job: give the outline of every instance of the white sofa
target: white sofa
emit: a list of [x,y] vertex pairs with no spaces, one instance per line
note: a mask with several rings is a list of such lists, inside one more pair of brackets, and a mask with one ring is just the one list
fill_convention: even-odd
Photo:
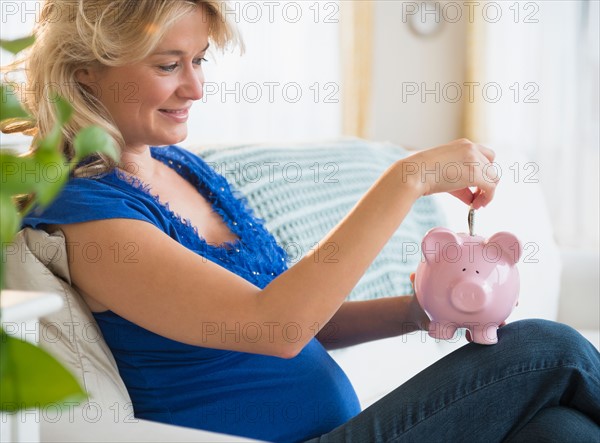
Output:
[[[41,328],[57,327],[71,338],[62,340],[45,340],[41,333],[41,344],[65,363],[90,393],[94,409],[79,408],[55,421],[42,420],[42,441],[249,441],[229,436],[171,426],[134,419],[126,390],[118,374],[114,360],[101,336],[94,340],[84,339],[90,336],[89,327],[94,321],[85,305],[71,286],[62,232],[49,235],[44,232],[27,229],[20,232],[15,243],[18,253],[9,255],[8,288],[53,291],[61,294],[66,305],[60,312],[41,321]],[[539,184],[517,182],[507,177],[511,168],[526,161],[519,153],[499,153],[496,161],[505,174],[492,205],[477,212],[476,233],[487,236],[501,230],[514,232],[524,245],[524,259],[519,265],[521,277],[521,303],[508,320],[536,318],[558,319],[561,266],[559,252],[553,238],[551,225]],[[448,342],[439,342],[429,337],[423,332],[364,344],[330,352],[334,358],[346,372],[356,388],[363,408],[368,406],[433,362],[466,343],[461,335]],[[446,226],[457,231],[466,231],[466,206],[448,194],[433,197],[444,213]],[[292,155],[299,155],[307,149],[319,149],[319,142],[308,146],[291,146]],[[598,346],[598,331],[582,331]],[[577,319],[563,316],[562,320],[577,327]],[[341,140],[332,144],[342,146],[349,141]],[[388,149],[379,143],[376,149]],[[218,155],[231,148],[223,147]],[[97,408],[102,412],[98,419]]]

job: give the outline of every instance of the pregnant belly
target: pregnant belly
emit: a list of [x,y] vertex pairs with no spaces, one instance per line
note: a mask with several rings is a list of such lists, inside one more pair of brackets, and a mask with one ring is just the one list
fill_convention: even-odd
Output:
[[360,412],[360,405],[355,392],[346,375],[315,338],[294,359],[284,359],[262,355],[223,351],[223,356],[191,364],[188,356],[184,361],[178,362],[171,360],[159,370],[158,366],[144,376],[154,378],[152,384],[156,389],[147,390],[149,379],[142,383],[139,378],[130,384],[126,381],[133,402],[136,417],[174,424],[270,441],[299,441],[323,434],[344,423]]

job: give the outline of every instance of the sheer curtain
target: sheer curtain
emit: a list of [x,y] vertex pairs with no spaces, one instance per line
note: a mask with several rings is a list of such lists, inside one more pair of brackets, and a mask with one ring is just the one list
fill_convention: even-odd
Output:
[[371,113],[372,78],[374,26],[374,2],[361,0],[340,2],[342,19],[340,48],[342,59],[343,73],[342,77],[343,91],[343,113],[342,118],[344,135],[366,138],[368,134],[369,120]]
[[[194,104],[188,123],[189,135],[182,145],[195,147],[211,143],[284,142],[338,137],[342,131],[340,63],[340,5],[338,1],[231,1],[224,11],[238,25],[246,45],[246,53],[241,57],[238,51],[223,54],[210,50],[204,68],[206,81],[204,98]],[[3,2],[0,35],[4,40],[29,35],[43,2],[23,0]],[[25,138],[2,135],[3,143],[28,142]],[[12,60],[10,54],[2,52],[2,65]]]
[[479,136],[496,149],[514,149],[523,151],[533,163],[525,165],[514,165],[513,170],[504,172],[525,185],[530,180],[538,180],[543,187],[554,226],[556,240],[562,248],[598,249],[599,239],[599,112],[599,1],[570,0],[565,1],[515,2],[488,2],[501,9],[501,20],[496,20],[497,15],[479,18],[482,31],[477,37],[483,39],[479,46],[477,78],[482,87],[489,87],[479,98],[475,106],[470,108],[472,114],[478,114]]

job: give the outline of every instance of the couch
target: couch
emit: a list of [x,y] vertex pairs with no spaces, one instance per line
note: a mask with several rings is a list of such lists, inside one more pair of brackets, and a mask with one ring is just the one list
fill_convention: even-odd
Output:
[[[383,171],[395,160],[410,155],[411,151],[390,143],[380,143],[351,138],[295,144],[264,144],[190,148],[229,181],[240,198],[244,199],[288,253],[292,266],[346,214]],[[7,285],[11,289],[54,291],[63,298],[63,309],[40,320],[40,344],[65,364],[90,394],[89,401],[52,420],[42,420],[42,441],[249,441],[230,436],[154,423],[135,419],[127,391],[120,378],[114,360],[87,307],[71,284],[64,236],[60,230],[52,233],[26,228],[19,233],[8,257]],[[520,154],[498,152],[497,166],[505,174],[492,205],[477,212],[476,233],[487,236],[501,230],[512,231],[524,244],[524,256],[519,266],[521,277],[521,303],[508,320],[537,317],[555,320],[558,316],[561,263],[539,184],[508,179],[508,175],[527,161]],[[466,232],[467,207],[451,196],[437,195],[420,199],[348,297],[350,301],[412,293],[408,275],[415,270],[420,258],[420,239],[433,226],[445,226],[460,232]],[[354,384],[363,408],[368,406],[427,366],[465,343],[462,333],[448,341],[437,341],[420,332],[399,337],[376,341],[330,352]],[[598,346],[596,331],[583,331]]]

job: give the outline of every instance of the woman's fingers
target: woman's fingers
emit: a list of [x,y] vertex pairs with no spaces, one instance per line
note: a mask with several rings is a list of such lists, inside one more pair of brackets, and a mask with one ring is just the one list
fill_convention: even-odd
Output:
[[468,188],[467,188],[459,190],[450,192],[450,194],[456,197],[463,202],[468,205],[469,205],[473,202],[474,196],[473,192]]
[[[476,208],[484,206],[493,199],[495,187],[498,181],[498,175],[496,169],[492,163],[495,157],[494,151],[487,147],[473,143],[466,139],[460,139],[441,146],[421,151],[406,158],[405,172],[407,176],[411,174],[419,174],[423,190],[423,195],[445,192],[450,193],[468,205],[473,204]],[[470,188],[477,188],[475,194]]]
[[488,191],[483,191],[479,189],[474,194],[471,204],[474,209],[479,209],[487,205],[493,198],[495,191],[493,188]]
[[493,199],[496,187],[499,181],[499,175],[497,169],[493,163],[495,156],[494,151],[482,145],[475,145],[479,154],[476,166],[480,175],[478,182],[477,190],[474,192],[471,204],[475,210],[487,205]]
[[477,185],[476,191],[472,192],[468,187],[457,191],[449,192],[453,195],[468,205],[472,205],[474,209],[478,209],[486,205],[492,201],[499,178],[496,167],[492,164],[495,158],[495,152],[489,148],[478,144],[473,144],[475,151],[474,159],[469,164],[469,175],[472,175],[472,180],[469,185]]
[[489,162],[493,162],[495,158],[495,152],[491,149],[480,144],[475,145],[478,147],[478,148],[487,159]]
[[427,195],[446,192],[454,196],[467,205],[471,205],[475,210],[486,206],[493,200],[499,177],[498,171],[494,164],[495,152],[486,146],[474,143],[466,139],[459,139],[444,145],[424,150],[414,153],[402,160],[402,169],[403,179],[412,178],[414,185],[418,187],[421,195]]

